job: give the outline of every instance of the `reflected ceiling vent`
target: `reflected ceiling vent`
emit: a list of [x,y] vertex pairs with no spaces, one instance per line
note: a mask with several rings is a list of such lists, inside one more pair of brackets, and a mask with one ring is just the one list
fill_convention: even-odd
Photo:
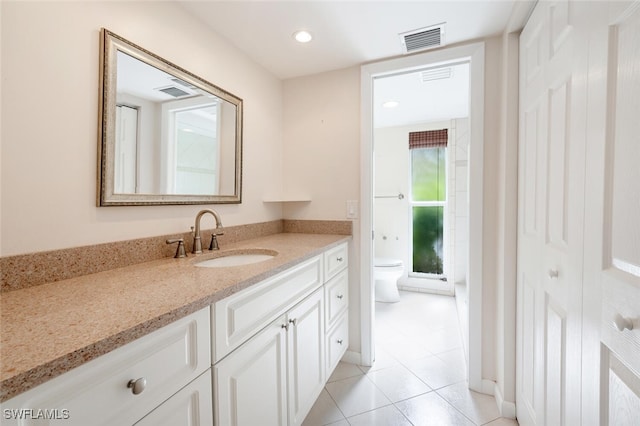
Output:
[[418,51],[426,50],[444,45],[444,30],[445,22],[434,26],[419,29],[399,34],[403,48],[404,53],[412,53]]
[[195,89],[197,87],[179,78],[171,78],[170,80],[177,84],[178,84],[191,89]]
[[173,86],[168,86],[170,87],[158,88],[157,90],[164,93],[177,98],[189,95],[189,93],[183,90]]
[[454,71],[449,66],[445,68],[438,68],[427,70],[421,72],[421,82],[428,82],[436,80],[447,79],[452,77]]

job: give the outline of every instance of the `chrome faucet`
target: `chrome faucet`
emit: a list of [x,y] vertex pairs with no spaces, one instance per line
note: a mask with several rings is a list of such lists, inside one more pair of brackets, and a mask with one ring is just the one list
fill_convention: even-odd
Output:
[[222,232],[223,228],[221,220],[219,214],[214,210],[209,209],[205,209],[200,211],[196,216],[195,223],[195,228],[192,228],[194,237],[193,250],[194,254],[202,254],[202,248],[200,232],[200,222],[203,215],[210,213],[214,218],[216,222],[216,231],[212,235],[211,244],[210,242],[209,250],[215,250],[219,249],[217,238],[218,235],[222,235],[225,233]]

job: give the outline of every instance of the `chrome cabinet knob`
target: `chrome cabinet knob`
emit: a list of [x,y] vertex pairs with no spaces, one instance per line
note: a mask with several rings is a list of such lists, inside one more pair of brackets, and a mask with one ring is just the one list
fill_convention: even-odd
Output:
[[559,271],[556,269],[551,269],[548,271],[548,275],[550,279],[557,279],[559,276]]
[[342,345],[343,344],[343,340],[342,339],[338,339],[337,342],[338,344]]
[[343,260],[343,258],[342,257],[338,257],[336,260],[339,262],[342,262]]
[[286,330],[287,331],[288,331],[289,325],[290,324],[282,324],[281,327],[282,328]]
[[344,296],[341,294],[336,296],[338,299],[343,299]]
[[132,394],[137,395],[141,393],[145,390],[146,386],[146,379],[144,377],[136,379],[132,379],[128,382],[127,387],[132,389]]
[[613,323],[615,327],[618,331],[624,331],[625,329],[632,330],[633,330],[633,323],[630,319],[624,318],[621,314],[617,313],[616,314],[613,319]]
[[291,319],[290,318],[289,323],[294,325],[295,327],[297,324],[297,319],[293,318],[295,319]]

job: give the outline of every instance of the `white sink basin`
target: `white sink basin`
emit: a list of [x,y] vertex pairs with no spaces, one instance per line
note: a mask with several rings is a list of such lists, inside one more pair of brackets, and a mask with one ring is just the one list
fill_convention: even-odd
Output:
[[239,254],[231,254],[207,260],[196,263],[194,266],[211,268],[224,267],[228,267],[252,264],[262,262],[274,258],[276,255],[260,253],[241,253]]

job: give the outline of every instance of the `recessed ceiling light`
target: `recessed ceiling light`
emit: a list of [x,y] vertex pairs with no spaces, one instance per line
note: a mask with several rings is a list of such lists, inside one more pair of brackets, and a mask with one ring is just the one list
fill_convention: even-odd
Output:
[[301,43],[306,43],[311,41],[312,39],[312,34],[305,30],[299,30],[294,33],[293,36],[295,40]]
[[395,101],[388,101],[386,102],[385,102],[381,105],[385,108],[394,108],[398,106],[399,104],[399,102]]

